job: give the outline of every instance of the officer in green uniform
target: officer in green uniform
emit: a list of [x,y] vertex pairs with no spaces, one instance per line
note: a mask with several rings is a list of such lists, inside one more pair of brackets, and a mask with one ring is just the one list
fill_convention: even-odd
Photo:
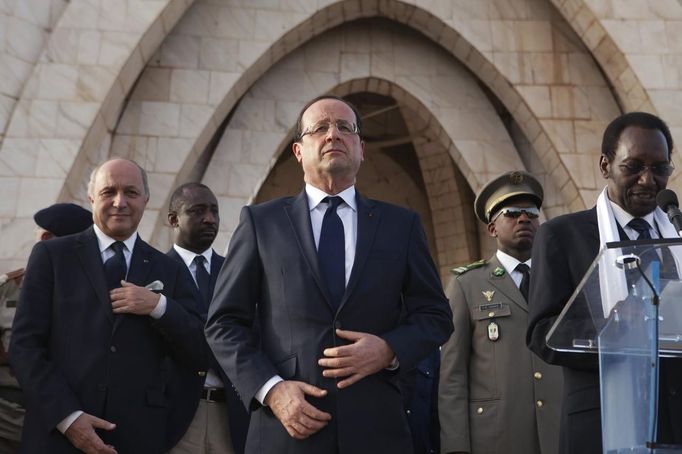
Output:
[[442,348],[438,406],[441,430],[441,453],[498,454],[554,454],[558,452],[562,377],[560,369],[546,364],[526,347],[525,336],[527,325],[527,298],[531,264],[531,251],[544,191],[539,183],[530,173],[515,171],[506,173],[488,183],[480,192],[475,201],[475,214],[488,228],[488,233],[497,241],[497,252],[490,258],[455,269],[446,293],[452,307],[455,332]]
[[[23,395],[16,380],[10,370],[6,352],[10,342],[11,330],[25,269],[21,268],[0,276],[0,454],[8,454],[18,452],[24,415]],[[43,241],[56,237],[81,232],[93,224],[91,212],[77,205],[69,203],[58,203],[37,212],[34,216],[34,220],[38,226],[36,241]]]

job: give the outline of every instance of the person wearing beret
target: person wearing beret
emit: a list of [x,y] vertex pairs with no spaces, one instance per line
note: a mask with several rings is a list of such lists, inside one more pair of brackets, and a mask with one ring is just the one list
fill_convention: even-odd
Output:
[[[25,269],[21,268],[0,276],[0,453],[13,452],[18,450],[25,411],[23,394],[15,377],[10,371],[6,350],[9,346],[11,331]],[[43,241],[80,232],[92,225],[92,212],[72,203],[57,203],[36,212],[33,219],[37,225],[36,241]]]
[[442,349],[438,407],[441,430],[441,453],[498,454],[556,454],[559,446],[559,429],[562,380],[560,368],[549,366],[527,348],[525,344],[528,310],[528,288],[531,271],[531,249],[539,221],[539,212],[543,199],[543,188],[531,174],[521,171],[512,171],[497,177],[484,186],[475,200],[475,213],[497,243],[497,251],[491,258],[453,269],[453,276],[446,291],[452,309],[455,332]]

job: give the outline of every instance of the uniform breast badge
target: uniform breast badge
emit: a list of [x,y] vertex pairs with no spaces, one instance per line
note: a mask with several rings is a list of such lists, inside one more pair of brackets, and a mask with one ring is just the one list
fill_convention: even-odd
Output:
[[492,299],[495,293],[495,291],[491,290],[484,290],[486,291],[482,291],[483,296],[485,297],[486,301],[491,302]]
[[488,335],[488,339],[493,342],[495,342],[499,339],[500,335],[499,325],[494,321],[492,321],[488,324],[487,331]]

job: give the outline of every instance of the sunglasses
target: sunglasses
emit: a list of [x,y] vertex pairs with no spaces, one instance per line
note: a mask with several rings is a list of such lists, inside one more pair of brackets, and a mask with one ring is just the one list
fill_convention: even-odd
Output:
[[489,222],[494,222],[501,214],[508,218],[515,219],[519,218],[523,213],[530,219],[535,219],[539,217],[539,209],[535,207],[505,207],[498,211],[495,215]]
[[671,175],[675,167],[672,162],[666,163],[659,163],[651,165],[646,165],[638,161],[630,161],[629,163],[618,165],[623,173],[628,176],[638,176],[645,172],[647,169],[651,170],[653,175],[661,177],[667,177]]

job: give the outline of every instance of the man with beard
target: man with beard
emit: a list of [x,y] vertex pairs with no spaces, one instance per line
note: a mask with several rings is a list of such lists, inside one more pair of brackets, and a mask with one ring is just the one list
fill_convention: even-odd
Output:
[[530,276],[535,267],[530,258],[533,241],[539,222],[539,210],[543,200],[543,188],[531,174],[514,170],[495,178],[483,187],[475,201],[475,212],[480,221],[486,224],[490,236],[496,239],[497,251],[489,260],[482,260],[453,270],[454,276],[446,292],[453,312],[454,333],[443,347],[438,406],[441,426],[442,453],[457,453],[556,454],[558,450],[561,389],[561,370],[548,365],[525,347],[528,307],[527,301]]
[[[175,414],[184,420],[179,426],[188,429],[177,434],[182,437],[170,454],[195,454],[208,453],[223,454],[242,453],[248,426],[248,416],[235,389],[214,358],[208,371],[201,374],[179,374],[178,379],[178,394],[183,397],[178,401],[182,404]],[[167,254],[187,267],[194,279],[198,293],[196,300],[199,311],[205,319],[214,290],[216,279],[224,261],[211,247],[216,237],[220,221],[218,201],[212,191],[205,185],[198,183],[187,183],[178,187],[172,194],[169,205],[168,220],[173,229],[174,245]],[[205,345],[207,354],[211,354],[208,345]]]
[[[546,342],[547,334],[603,245],[609,242],[653,238],[677,237],[677,233],[662,210],[656,206],[656,194],[665,187],[673,170],[671,159],[673,141],[667,125],[655,115],[641,112],[631,112],[618,117],[609,124],[604,133],[599,168],[608,184],[599,197],[596,206],[588,210],[557,217],[543,224],[538,231],[532,254],[534,272],[530,288],[529,327],[527,333],[527,345],[548,363],[564,366],[564,394],[561,430],[561,454],[596,454],[602,452],[598,356],[581,353],[560,352],[550,349]],[[660,374],[658,442],[682,443],[682,375],[679,361],[662,360]]]
[[[448,338],[452,331],[451,313],[427,245],[425,234],[416,213],[404,208],[362,197],[355,189],[356,176],[364,156],[360,116],[352,105],[340,98],[325,95],[306,104],[298,117],[293,146],[294,155],[302,166],[306,185],[299,195],[244,208],[216,287],[205,330],[211,347],[252,412],[246,448],[247,453],[413,453],[412,445],[398,382],[398,374],[413,367]],[[256,341],[253,321],[257,320],[260,343]]]

